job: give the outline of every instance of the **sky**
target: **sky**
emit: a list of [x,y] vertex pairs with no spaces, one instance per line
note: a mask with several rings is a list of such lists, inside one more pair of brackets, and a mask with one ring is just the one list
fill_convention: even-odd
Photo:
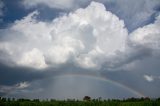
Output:
[[113,98],[118,99],[133,97],[147,97],[156,98],[160,96],[159,87],[160,89],[160,0],[0,0],[0,96],[4,97],[25,98],[38,98],[42,99],[51,98],[63,100],[69,98],[81,99],[85,96],[89,96],[93,98],[101,97],[105,99]]

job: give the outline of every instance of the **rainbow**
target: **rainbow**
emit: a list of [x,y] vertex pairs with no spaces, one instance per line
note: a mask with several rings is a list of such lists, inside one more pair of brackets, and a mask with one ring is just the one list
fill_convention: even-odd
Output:
[[75,72],[63,73],[56,75],[56,77],[61,77],[65,76],[63,77],[69,76],[67,77],[75,76],[79,77],[77,76],[81,77],[84,76],[82,77],[87,77],[94,78],[94,79],[106,82],[113,84],[126,90],[130,92],[139,97],[147,97],[145,95],[140,92],[136,91],[138,90],[133,89],[130,87],[124,84],[118,82],[105,77],[106,76],[103,76],[99,74],[94,71],[90,71],[90,72],[85,73],[87,72],[77,72],[79,73]]

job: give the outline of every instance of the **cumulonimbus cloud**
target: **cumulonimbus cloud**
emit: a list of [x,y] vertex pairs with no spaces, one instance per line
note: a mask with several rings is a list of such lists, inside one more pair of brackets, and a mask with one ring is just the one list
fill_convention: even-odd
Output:
[[[72,12],[67,15],[62,16],[55,19],[51,22],[45,22],[37,20],[36,18],[38,15],[38,11],[34,11],[27,16],[20,20],[17,20],[12,26],[5,30],[0,31],[6,36],[2,36],[0,44],[0,50],[1,54],[0,56],[0,60],[9,65],[24,66],[40,69],[51,67],[55,67],[62,64],[71,63],[74,65],[84,68],[101,68],[103,64],[104,66],[113,68],[124,64],[130,60],[133,60],[133,57],[143,53],[142,50],[146,47],[146,43],[158,38],[156,35],[159,35],[158,29],[159,25],[159,17],[155,23],[144,27],[140,29],[138,29],[128,36],[128,32],[123,21],[118,18],[117,16],[106,10],[104,5],[96,2],[92,2],[89,6],[84,9],[80,8],[74,12]],[[143,48],[134,51],[133,45],[137,45]],[[144,37],[145,39],[139,41],[134,38],[140,37]],[[146,40],[147,35],[153,39]],[[151,28],[156,31],[149,32]],[[157,40],[158,45],[160,40]],[[145,33],[141,33],[145,31]],[[144,36],[141,34],[145,34]],[[154,40],[153,43],[154,46]]]
[[[38,14],[37,10],[25,17],[21,20],[17,21],[8,29],[9,31],[6,36],[6,40],[2,41],[0,46],[1,50],[7,54],[16,65],[21,65],[35,67],[44,68],[50,65],[53,66],[57,64],[62,64],[70,61],[74,62],[79,65],[85,67],[96,67],[103,59],[107,55],[113,55],[115,51],[120,50],[124,50],[125,46],[125,43],[127,35],[127,31],[124,27],[124,23],[116,16],[110,12],[105,10],[105,8],[103,4],[92,2],[87,8],[83,9],[79,9],[73,13],[55,19],[50,23],[43,22],[35,20]],[[16,33],[14,37],[13,33]]]

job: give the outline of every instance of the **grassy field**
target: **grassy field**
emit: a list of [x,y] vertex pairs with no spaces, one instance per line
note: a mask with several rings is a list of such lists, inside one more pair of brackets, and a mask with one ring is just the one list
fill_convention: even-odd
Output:
[[85,99],[81,101],[79,100],[70,100],[72,99],[65,100],[61,101],[63,100],[52,100],[54,99],[48,100],[41,100],[41,101],[38,99],[31,100],[29,99],[17,99],[11,98],[13,99],[7,98],[0,98],[0,106],[160,106],[160,98],[158,99],[151,100],[148,98],[131,98],[123,100],[114,100],[116,99],[110,100],[93,99],[88,98],[90,99]]

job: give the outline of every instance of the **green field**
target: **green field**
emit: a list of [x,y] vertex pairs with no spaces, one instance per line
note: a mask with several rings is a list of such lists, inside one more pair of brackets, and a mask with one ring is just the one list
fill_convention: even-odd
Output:
[[160,106],[160,98],[152,100],[148,98],[131,98],[123,100],[118,100],[114,99],[110,100],[92,99],[88,98],[90,99],[78,100],[71,99],[65,100],[53,100],[55,99],[46,100],[32,99],[34,100],[26,99],[22,99],[6,98],[0,98],[0,106]]

